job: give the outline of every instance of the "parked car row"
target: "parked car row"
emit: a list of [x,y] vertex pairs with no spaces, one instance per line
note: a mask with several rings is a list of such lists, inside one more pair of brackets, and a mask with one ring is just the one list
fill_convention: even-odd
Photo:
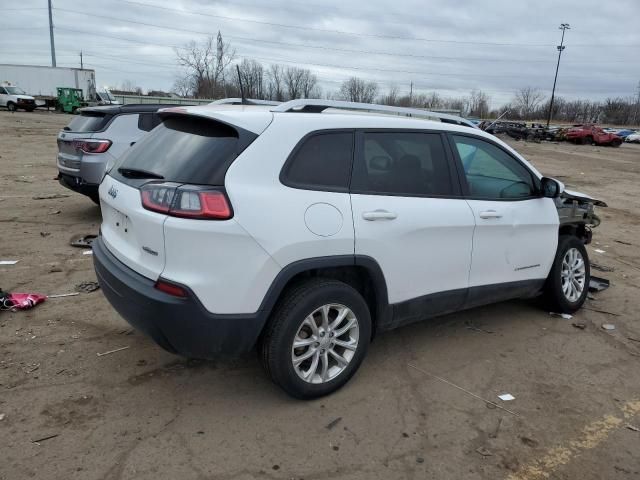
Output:
[[591,269],[585,246],[599,220],[593,208],[607,205],[586,195],[566,190],[560,181],[545,177],[505,142],[454,117],[420,110],[325,100],[296,100],[278,105],[224,104],[143,110],[140,106],[87,109],[59,134],[58,165],[66,186],[84,185],[101,207],[103,222],[93,248],[96,274],[105,296],[122,317],[170,352],[197,358],[238,355],[256,348],[267,374],[290,395],[300,398],[315,398],[336,391],[353,376],[364,359],[370,341],[382,332],[424,319],[503,300],[542,296],[548,310],[570,313],[581,307],[587,295]]
[[541,124],[533,123],[529,125],[523,122],[501,121],[489,121],[485,120],[479,124],[479,128],[491,134],[506,134],[517,140],[538,141],[542,140],[557,141],[569,141],[574,143],[583,144],[619,147],[624,141],[631,142],[638,142],[638,132],[630,129],[621,129],[602,128],[594,124],[580,124],[569,127],[552,126],[548,128]]

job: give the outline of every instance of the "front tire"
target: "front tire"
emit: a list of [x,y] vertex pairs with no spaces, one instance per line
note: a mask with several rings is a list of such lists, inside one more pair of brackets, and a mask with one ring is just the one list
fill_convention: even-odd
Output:
[[271,379],[291,396],[302,399],[312,399],[332,393],[345,385],[355,373],[365,357],[371,337],[371,319],[368,307],[361,295],[352,287],[342,282],[329,279],[311,279],[300,283],[286,292],[276,307],[264,334],[260,346],[260,354],[263,366]]
[[12,102],[8,102],[7,105],[8,112],[9,111],[14,112],[18,109],[17,108],[16,104]]
[[544,287],[544,296],[546,305],[551,311],[561,313],[572,313],[578,310],[584,303],[588,294],[590,275],[590,265],[588,255],[583,242],[575,236],[567,235],[561,235],[559,239],[555,260]]

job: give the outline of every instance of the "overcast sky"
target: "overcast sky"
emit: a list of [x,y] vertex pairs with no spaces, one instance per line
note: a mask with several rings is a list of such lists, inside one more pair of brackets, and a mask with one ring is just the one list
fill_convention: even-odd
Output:
[[[83,50],[85,67],[95,69],[98,85],[118,86],[128,79],[143,88],[169,90],[180,71],[172,48],[220,32],[236,50],[238,59],[253,58],[264,64],[279,63],[309,68],[317,74],[322,90],[337,90],[342,81],[352,75],[378,82],[382,94],[393,84],[406,94],[413,80],[414,92],[438,91],[443,96],[467,95],[471,89],[482,89],[490,95],[492,109],[508,101],[518,87],[531,86],[551,92],[561,33],[559,23],[569,23],[556,94],[564,97],[600,99],[610,96],[635,96],[640,78],[640,0],[618,0],[614,2],[579,0],[546,0],[526,1],[506,0],[462,1],[406,0],[296,1],[278,0],[174,0],[166,3],[159,0],[53,0],[57,66],[79,66],[79,50]],[[0,9],[0,63],[51,65],[46,0],[5,1]]]

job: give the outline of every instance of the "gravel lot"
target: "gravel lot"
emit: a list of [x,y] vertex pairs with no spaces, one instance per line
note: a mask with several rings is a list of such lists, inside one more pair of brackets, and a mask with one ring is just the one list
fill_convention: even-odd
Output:
[[[592,260],[615,271],[592,273],[611,279],[612,288],[596,295],[571,321],[551,316],[532,302],[517,301],[481,308],[410,326],[376,338],[359,373],[343,390],[327,398],[307,403],[290,399],[266,379],[254,354],[235,361],[205,362],[174,357],[134,331],[110,308],[100,291],[50,300],[30,311],[0,313],[0,479],[292,479],[364,479],[415,478],[444,479],[640,479],[640,228],[640,145],[625,144],[619,148],[514,142],[515,147],[545,173],[609,203],[609,208],[599,210],[603,221],[588,249]],[[54,294],[73,292],[78,283],[95,280],[91,257],[68,245],[73,235],[97,233],[101,211],[89,200],[62,188],[55,180],[56,134],[72,117],[53,113],[11,113],[0,111],[0,260],[17,259],[17,265],[0,267],[0,287],[6,291]],[[445,383],[435,375],[514,412],[508,413]],[[504,403],[496,395],[508,392],[516,398]],[[130,348],[102,357],[96,354],[122,347]],[[56,194],[65,197],[37,200],[32,197]],[[602,323],[614,323],[615,331],[602,330]],[[583,330],[572,326],[572,321],[586,324]]]

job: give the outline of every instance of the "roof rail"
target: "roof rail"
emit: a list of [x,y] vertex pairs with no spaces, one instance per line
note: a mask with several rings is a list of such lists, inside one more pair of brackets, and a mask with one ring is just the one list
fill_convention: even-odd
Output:
[[281,104],[282,102],[266,100],[252,99],[248,99],[236,98],[224,98],[209,103],[208,105],[265,105],[276,106]]
[[280,104],[271,110],[273,112],[295,112],[320,113],[326,109],[331,108],[362,111],[377,112],[389,114],[426,117],[436,119],[444,123],[456,124],[478,129],[473,123],[459,116],[413,108],[408,108],[375,104],[330,100],[308,99],[298,99]]

